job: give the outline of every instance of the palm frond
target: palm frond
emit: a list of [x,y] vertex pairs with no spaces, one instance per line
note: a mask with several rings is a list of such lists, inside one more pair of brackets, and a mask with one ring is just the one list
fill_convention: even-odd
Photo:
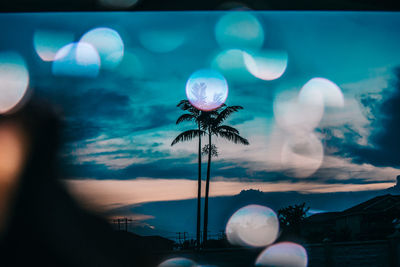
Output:
[[188,110],[186,109],[190,108],[191,105],[189,101],[187,100],[181,100],[177,105],[177,107],[181,108],[183,110]]
[[171,146],[172,146],[180,142],[188,141],[193,139],[199,136],[202,136],[206,134],[204,131],[195,129],[191,129],[193,130],[188,130],[179,134],[173,141],[171,144]]
[[239,134],[239,132],[236,128],[226,125],[220,125],[222,126],[218,126],[215,130],[216,133],[217,131],[217,133],[221,131],[231,132],[237,134]]
[[182,110],[187,111],[194,114],[198,115],[200,114],[200,110],[195,107],[187,100],[181,100],[177,105],[177,107],[181,108]]
[[196,121],[196,116],[192,114],[186,113],[182,115],[177,119],[176,124],[179,124],[185,121]]
[[215,126],[219,125],[220,124],[225,120],[233,113],[243,109],[243,107],[241,106],[228,106],[225,108],[220,112],[219,113],[214,122]]
[[232,132],[226,131],[221,131],[215,134],[236,144],[238,144],[249,145],[249,141],[245,138],[242,137],[238,134]]

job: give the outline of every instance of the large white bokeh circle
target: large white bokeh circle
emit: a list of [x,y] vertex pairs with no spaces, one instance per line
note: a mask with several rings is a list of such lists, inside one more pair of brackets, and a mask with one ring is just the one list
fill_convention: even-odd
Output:
[[200,110],[207,111],[215,110],[224,104],[227,98],[228,94],[228,84],[226,80],[223,75],[216,71],[211,69],[203,69],[195,72],[190,76],[186,84],[186,94],[189,101],[193,106]]
[[279,228],[279,221],[275,212],[270,208],[258,205],[248,205],[235,212],[229,220],[226,227],[226,233],[228,241],[232,244],[236,245],[258,247],[266,246],[274,242],[278,236]]

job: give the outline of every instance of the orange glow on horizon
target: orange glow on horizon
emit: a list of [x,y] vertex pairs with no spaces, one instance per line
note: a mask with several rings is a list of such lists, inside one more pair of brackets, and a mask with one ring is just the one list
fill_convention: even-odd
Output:
[[[105,211],[129,205],[137,205],[148,202],[167,201],[191,199],[196,198],[197,190],[197,181],[185,179],[159,179],[141,178],[130,180],[97,180],[93,179],[75,180],[70,179],[64,180],[70,192],[78,198],[85,205],[103,211]],[[296,191],[304,193],[317,193],[340,192],[354,191],[375,190],[385,189],[393,185],[393,183],[359,184],[328,184],[308,183],[304,182],[296,183],[283,182],[279,183],[265,182],[251,182],[220,180],[210,182],[210,197],[225,196],[229,196],[238,194],[243,190],[255,189],[265,192],[279,192]]]

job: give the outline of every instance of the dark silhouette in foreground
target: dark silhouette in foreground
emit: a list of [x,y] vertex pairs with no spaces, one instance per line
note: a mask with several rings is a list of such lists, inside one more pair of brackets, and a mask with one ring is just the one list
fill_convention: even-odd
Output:
[[191,121],[196,123],[198,129],[193,129],[185,131],[180,134],[175,138],[171,144],[172,146],[180,142],[192,140],[194,138],[198,137],[198,181],[197,204],[197,210],[196,239],[197,247],[200,247],[200,243],[201,221],[201,163],[201,137],[206,134],[201,128],[201,122],[204,116],[202,111],[197,109],[187,100],[181,100],[176,106],[189,113],[185,113],[178,118],[176,122],[177,125],[183,122],[187,121]]
[[[212,156],[218,156],[218,150],[214,143],[212,145],[212,135],[219,137],[237,144],[249,145],[248,140],[242,137],[237,129],[228,125],[222,125],[230,115],[244,108],[240,106],[228,106],[223,104],[217,109],[210,111],[202,111],[195,107],[187,100],[181,100],[177,106],[183,110],[189,112],[182,115],[177,119],[176,124],[179,124],[185,121],[196,122],[197,129],[186,130],[178,135],[171,144],[172,146],[180,142],[188,141],[198,137],[198,183],[197,206],[197,220],[196,235],[197,245],[200,246],[200,221],[201,217],[200,213],[201,209],[201,155],[204,154],[208,155],[206,184],[205,193],[203,243],[204,247],[207,241],[208,227],[208,211],[209,189],[210,183],[211,161]],[[208,136],[208,144],[201,148],[201,136]]]
[[347,241],[385,240],[389,238],[395,233],[400,221],[400,195],[385,194],[370,199],[340,212],[331,212],[315,214],[305,219],[302,226],[301,233],[308,242],[336,241],[338,242]]
[[214,111],[208,113],[202,121],[203,129],[207,132],[208,136],[208,143],[206,151],[208,151],[208,158],[207,171],[204,212],[204,221],[203,240],[204,246],[207,246],[208,224],[208,213],[209,193],[210,181],[211,161],[213,153],[217,153],[217,149],[215,146],[213,150],[212,137],[213,135],[224,139],[237,144],[249,145],[249,141],[245,138],[242,137],[237,129],[228,125],[223,125],[227,118],[228,119],[230,115],[244,108],[241,106],[226,106],[224,103],[221,107]]
[[289,206],[282,208],[278,210],[278,217],[280,222],[280,226],[282,229],[282,235],[279,237],[282,239],[288,239],[292,241],[298,241],[296,242],[303,241],[299,237],[301,230],[302,225],[305,219],[310,208],[306,207],[306,203],[304,202],[301,204],[289,205]]
[[140,243],[131,242],[129,248],[105,220],[81,208],[71,197],[57,178],[60,176],[56,154],[60,145],[61,124],[58,116],[46,104],[32,101],[13,114],[0,117],[0,126],[7,121],[11,121],[20,125],[27,137],[28,143],[27,157],[18,181],[18,186],[12,201],[6,227],[0,233],[0,266],[25,266],[28,261],[31,266],[146,266],[154,266],[154,263],[149,262],[148,251],[142,248]]

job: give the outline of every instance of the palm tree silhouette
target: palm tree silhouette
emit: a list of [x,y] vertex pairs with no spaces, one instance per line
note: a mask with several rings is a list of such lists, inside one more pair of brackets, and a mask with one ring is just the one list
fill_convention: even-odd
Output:
[[197,221],[196,234],[197,246],[200,247],[201,215],[201,137],[207,133],[201,129],[201,121],[204,117],[203,112],[197,109],[187,100],[181,100],[177,106],[183,110],[189,112],[182,115],[177,119],[176,123],[177,125],[185,121],[191,121],[197,123],[197,129],[193,129],[185,131],[181,133],[175,138],[171,144],[172,146],[180,142],[188,141],[198,137],[198,177],[197,212]]
[[226,106],[224,103],[221,107],[216,110],[209,112],[203,112],[204,114],[200,120],[201,128],[207,132],[208,136],[208,145],[204,150],[208,152],[207,176],[206,183],[206,187],[204,209],[204,222],[203,241],[203,245],[206,245],[207,240],[208,228],[208,209],[209,187],[210,182],[211,160],[212,156],[218,155],[218,153],[215,145],[212,144],[212,135],[223,138],[236,144],[250,145],[249,144],[248,140],[240,136],[239,131],[233,127],[226,125],[221,125],[231,114],[243,109],[243,106]]

